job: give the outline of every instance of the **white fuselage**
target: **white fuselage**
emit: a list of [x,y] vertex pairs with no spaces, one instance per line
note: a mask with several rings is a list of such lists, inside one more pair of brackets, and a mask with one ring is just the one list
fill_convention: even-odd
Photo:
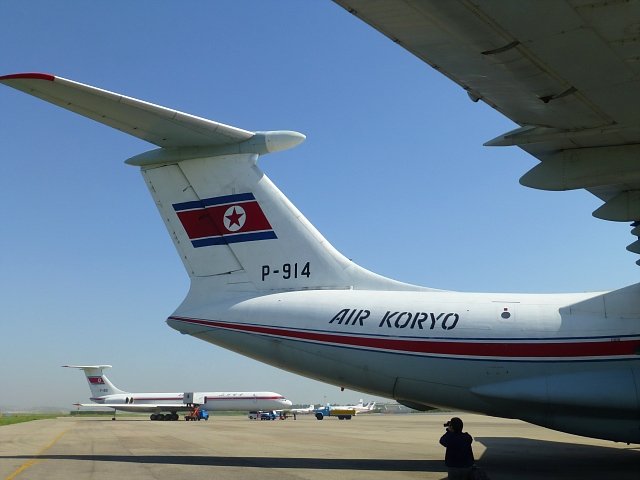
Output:
[[[207,410],[214,411],[242,411],[283,409],[289,407],[292,403],[281,395],[273,392],[198,392],[198,396],[202,402],[201,406]],[[114,394],[91,398],[97,404],[122,404],[122,408],[118,405],[117,410],[138,412],[144,411],[149,412],[175,410],[170,408],[158,408],[168,404],[182,404],[184,393],[168,393],[130,393]],[[149,409],[141,409],[139,405],[148,405]],[[136,407],[127,407],[127,405],[136,405]]]
[[[638,394],[636,385],[640,385],[640,318],[621,314],[611,305],[609,319],[598,294],[480,294],[437,291],[409,292],[315,290],[276,293],[257,296],[229,295],[217,302],[216,297],[191,294],[168,321],[173,328],[279,367],[337,385],[396,399],[411,405],[443,406],[505,417],[519,418],[556,429],[591,436],[636,442],[640,441]],[[591,383],[609,386],[592,391]]]

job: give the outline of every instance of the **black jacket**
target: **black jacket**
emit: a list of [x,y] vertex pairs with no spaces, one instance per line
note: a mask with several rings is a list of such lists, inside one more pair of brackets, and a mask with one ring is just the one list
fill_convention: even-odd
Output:
[[447,467],[455,467],[460,468],[471,467],[474,463],[474,459],[471,444],[473,440],[471,436],[467,433],[447,431],[440,439],[440,444],[446,448],[445,463]]

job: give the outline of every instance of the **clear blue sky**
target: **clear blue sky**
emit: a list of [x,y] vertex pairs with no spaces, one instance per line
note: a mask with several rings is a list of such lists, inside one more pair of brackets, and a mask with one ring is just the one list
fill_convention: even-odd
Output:
[[[608,290],[636,282],[639,270],[625,246],[633,240],[626,225],[595,220],[590,214],[601,202],[586,192],[545,193],[520,186],[517,179],[538,162],[516,148],[486,148],[481,144],[515,126],[482,103],[474,104],[460,88],[328,0],[120,2],[6,0],[0,3],[0,74],[35,71],[51,73],[250,130],[292,129],[307,134],[307,141],[295,149],[261,158],[261,167],[335,247],[364,267],[396,279],[438,288],[469,291],[544,292]],[[88,399],[88,388],[80,373],[59,368],[66,363],[112,363],[111,379],[121,388],[145,391],[270,390],[284,394],[295,403],[357,400],[361,395],[285,373],[176,332],[163,323],[186,294],[189,281],[137,169],[122,161],[153,146],[11,89],[0,86],[0,196],[4,228],[0,240],[1,331],[0,336],[0,406],[65,406]]]

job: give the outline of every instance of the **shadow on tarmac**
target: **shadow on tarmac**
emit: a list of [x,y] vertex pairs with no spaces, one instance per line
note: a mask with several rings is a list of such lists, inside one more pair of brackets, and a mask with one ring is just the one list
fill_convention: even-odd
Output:
[[475,441],[485,446],[486,450],[478,462],[491,477],[507,478],[582,479],[603,479],[607,478],[640,480],[640,446],[632,445],[621,448],[619,443],[616,448],[511,437],[475,437]]
[[[494,479],[585,479],[600,480],[604,478],[629,479],[640,480],[640,446],[608,447],[508,437],[476,437],[474,441],[483,445],[487,448],[477,463]],[[60,460],[202,466],[298,469],[409,472],[446,472],[443,460],[351,459],[311,458],[300,457],[292,458],[168,455],[76,455],[72,454],[54,455],[37,455],[0,456],[0,459],[41,460]]]
[[62,455],[46,455],[37,455],[0,456],[0,459],[15,459],[28,460],[32,459],[47,460],[65,460],[132,463],[153,464],[190,465],[229,467],[275,468],[288,469],[349,470],[362,470],[400,472],[446,472],[443,460],[408,460],[374,459],[341,459],[299,458],[245,457],[154,455]]

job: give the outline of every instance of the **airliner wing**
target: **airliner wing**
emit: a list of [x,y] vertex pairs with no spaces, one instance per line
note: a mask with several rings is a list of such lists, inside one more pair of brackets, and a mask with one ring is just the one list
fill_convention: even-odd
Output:
[[313,413],[315,409],[315,405],[310,405],[309,407],[305,408],[295,408],[289,409],[290,412],[298,414],[309,414]]
[[103,408],[112,408],[114,409],[132,412],[158,412],[171,411],[175,412],[180,411],[190,411],[192,408],[182,403],[151,404],[133,404],[111,403],[76,403],[73,405],[80,407],[89,407],[94,408],[98,407]]
[[[519,146],[542,162],[521,178],[522,185],[548,190],[564,190],[584,188],[606,202],[593,215],[606,220],[637,222],[640,218],[640,163],[635,160],[640,153],[640,115],[636,112],[640,101],[640,42],[634,32],[640,13],[640,4],[636,2],[604,2],[584,4],[577,2],[531,0],[518,2],[414,0],[334,0],[348,11],[372,26],[464,88],[473,101],[481,100],[521,126],[486,143],[491,146]],[[640,241],[629,245],[628,250],[640,254]],[[638,236],[640,228],[631,232]]]
[[61,107],[72,111],[161,147],[178,147],[221,146],[239,143],[252,137],[255,133],[160,106],[48,74],[38,73],[22,73],[0,77],[1,82]]

